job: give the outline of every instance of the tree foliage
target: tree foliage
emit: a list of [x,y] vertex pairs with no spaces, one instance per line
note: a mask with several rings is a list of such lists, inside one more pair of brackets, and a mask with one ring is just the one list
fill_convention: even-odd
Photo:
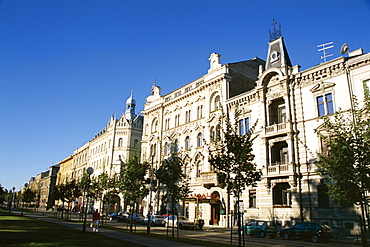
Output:
[[20,200],[21,202],[26,203],[30,203],[35,200],[36,194],[36,193],[29,188],[27,188],[21,193]]
[[184,168],[185,166],[184,161],[177,153],[172,153],[169,158],[163,160],[161,165],[155,173],[156,177],[159,182],[160,186],[162,186],[164,192],[163,196],[164,202],[170,202],[172,206],[177,203],[179,199],[186,197],[189,192],[189,185],[184,172]]
[[318,167],[322,169],[334,183],[328,184],[329,189],[328,193],[334,201],[342,205],[365,203],[368,200],[364,193],[370,189],[370,149],[369,98],[365,95],[365,103],[364,107],[360,107],[357,100],[354,99],[353,109],[349,111],[338,111],[331,117],[324,117],[324,124],[316,132],[323,142],[327,145],[327,149],[318,154],[319,158]]
[[126,164],[122,162],[121,166],[120,175],[120,179],[117,183],[118,187],[124,198],[132,203],[143,197],[147,195],[149,191],[147,187],[143,182],[149,168],[149,164],[146,162],[141,163],[137,156],[132,156]]
[[220,125],[224,126],[222,135],[222,140],[216,143],[215,150],[211,150],[209,162],[211,165],[217,172],[218,183],[220,187],[225,188],[236,196],[240,195],[246,186],[255,186],[257,181],[261,179],[261,171],[257,170],[254,161],[253,149],[252,148],[254,138],[252,138],[253,130],[255,128],[251,128],[249,132],[244,135],[239,135],[238,130],[238,119],[240,115],[240,111],[236,109],[234,124],[231,121],[228,113],[223,114],[220,120]]

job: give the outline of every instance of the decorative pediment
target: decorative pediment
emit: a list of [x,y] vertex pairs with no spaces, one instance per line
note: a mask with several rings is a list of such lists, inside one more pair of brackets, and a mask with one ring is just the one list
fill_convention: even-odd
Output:
[[276,99],[284,96],[284,92],[282,87],[271,87],[273,88],[268,88],[266,94],[267,98],[270,100]]
[[165,117],[167,115],[170,115],[172,112],[167,109],[164,113]]
[[192,158],[192,160],[196,161],[197,160],[203,161],[204,160],[204,156],[201,152],[197,152],[197,154],[196,152]]
[[208,122],[212,122],[216,120],[217,122],[219,118],[219,114],[211,113],[209,118],[208,121]]
[[191,129],[185,128],[182,132],[181,134],[184,135],[190,135],[192,131]]
[[177,111],[181,109],[182,107],[178,105],[177,104],[174,110],[175,111]]
[[184,105],[184,107],[190,106],[192,103],[193,102],[187,101],[186,102]]
[[205,128],[201,125],[196,125],[194,129],[196,131],[203,131],[203,128]]
[[195,101],[196,102],[201,101],[205,99],[205,97],[201,95],[199,95]]
[[148,140],[150,141],[148,142],[157,142],[155,141],[159,138],[155,135],[151,135]]
[[326,82],[322,81],[322,82],[317,83],[314,87],[309,90],[313,93],[318,92],[322,92],[326,90],[327,89],[334,87],[337,84],[330,82]]

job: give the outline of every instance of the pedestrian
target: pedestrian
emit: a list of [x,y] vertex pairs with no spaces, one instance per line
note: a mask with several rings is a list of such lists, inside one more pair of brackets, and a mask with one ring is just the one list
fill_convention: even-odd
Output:
[[98,232],[98,229],[100,217],[100,212],[99,214],[98,209],[96,209],[96,210],[93,214],[93,232]]

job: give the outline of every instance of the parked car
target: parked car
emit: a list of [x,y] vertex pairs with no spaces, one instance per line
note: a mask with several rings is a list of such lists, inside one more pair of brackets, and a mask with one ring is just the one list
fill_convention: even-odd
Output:
[[114,220],[118,222],[123,221],[125,222],[127,218],[130,215],[126,213],[115,213],[117,212],[113,213],[110,215],[109,216],[109,220],[112,221]]
[[245,234],[247,234],[252,236],[257,235],[262,238],[265,238],[267,235],[274,239],[278,233],[278,228],[275,222],[273,221],[251,221],[242,227],[244,235]]
[[[163,224],[164,219],[165,221],[165,217],[161,215],[151,215],[151,219],[150,222],[151,226],[162,226]],[[144,217],[146,218],[142,219],[142,224],[146,225],[148,222],[148,217]]]
[[169,227],[173,227],[173,226],[177,227],[178,225],[179,229],[196,229],[197,227],[197,225],[193,222],[189,221],[185,216],[168,216],[164,221],[164,225]]
[[323,241],[330,241],[330,240],[333,236],[333,230],[328,225],[324,224],[309,222],[305,222],[303,223],[299,223],[290,228],[282,229],[280,231],[279,235],[285,239],[286,240],[294,238],[305,239],[309,239],[316,243],[316,242]]
[[142,223],[142,219],[144,219],[145,218],[143,214],[139,213],[135,213],[133,214],[128,216],[127,218],[127,222],[131,222],[130,221],[132,218],[132,222],[137,224],[141,224]]

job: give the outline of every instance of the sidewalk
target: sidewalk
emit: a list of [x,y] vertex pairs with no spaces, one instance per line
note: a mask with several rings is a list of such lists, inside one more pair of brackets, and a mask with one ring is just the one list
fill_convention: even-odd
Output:
[[[145,246],[152,247],[194,247],[197,245],[193,245],[165,240],[154,238],[143,236],[117,231],[106,229],[99,229],[99,232],[93,234],[98,234],[117,239],[138,244]],[[82,225],[78,222],[69,221],[65,221],[53,218],[51,218],[46,215],[35,214],[24,212],[23,215],[28,217],[32,217],[40,220],[65,226],[76,229],[82,229]],[[12,212],[20,214],[21,212],[13,209]],[[87,231],[92,231],[90,227],[87,226]]]

